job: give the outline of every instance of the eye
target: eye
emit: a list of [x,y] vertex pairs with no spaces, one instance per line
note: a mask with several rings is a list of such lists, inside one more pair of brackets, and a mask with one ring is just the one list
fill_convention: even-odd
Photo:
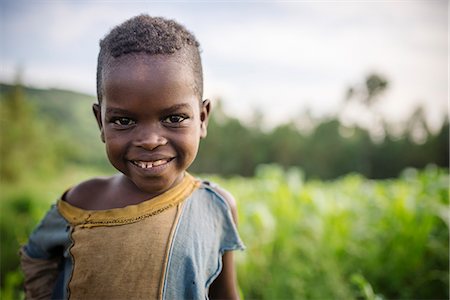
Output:
[[187,119],[187,117],[179,115],[173,115],[166,117],[163,121],[164,123],[175,124],[180,123]]
[[123,117],[119,118],[117,118],[112,121],[115,125],[124,126],[129,126],[135,124],[135,121],[129,118]]

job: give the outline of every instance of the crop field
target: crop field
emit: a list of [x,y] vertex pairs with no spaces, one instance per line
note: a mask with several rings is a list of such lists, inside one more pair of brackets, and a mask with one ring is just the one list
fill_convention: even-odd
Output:
[[[448,170],[430,167],[422,171],[406,169],[399,178],[387,180],[369,180],[357,174],[348,175],[331,181],[305,180],[299,169],[283,170],[275,165],[259,166],[256,176],[250,178],[238,177],[224,178],[216,176],[203,176],[218,183],[232,193],[237,200],[239,212],[239,231],[247,249],[235,254],[241,296],[245,299],[449,299],[449,179]],[[18,268],[17,249],[53,201],[68,187],[82,179],[92,176],[93,170],[68,170],[56,179],[24,182],[19,186],[2,186],[0,232],[2,241],[1,248],[2,299],[19,299],[24,296],[21,290],[22,276]]]
[[431,167],[424,171],[406,170],[399,179],[378,181],[367,180],[358,175],[350,175],[330,182],[316,181],[303,182],[301,173],[295,169],[287,172],[272,166],[260,167],[257,177],[251,179],[235,178],[219,181],[236,196],[240,214],[239,230],[247,246],[246,251],[237,254],[239,283],[245,298],[254,299],[449,299],[449,206],[448,173]]

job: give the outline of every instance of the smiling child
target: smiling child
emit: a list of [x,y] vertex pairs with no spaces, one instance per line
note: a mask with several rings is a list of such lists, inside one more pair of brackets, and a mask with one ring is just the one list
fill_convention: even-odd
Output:
[[25,291],[28,299],[173,299],[238,298],[232,250],[244,249],[236,229],[236,206],[232,195],[218,187],[195,178],[186,171],[196,157],[201,137],[206,137],[210,104],[209,100],[203,100],[203,81],[199,45],[195,37],[182,26],[171,20],[140,15],[117,26],[100,43],[97,73],[98,102],[93,109],[110,163],[121,173],[108,178],[95,178],[81,183],[64,193],[30,236],[28,243],[21,250],[21,263],[25,278]]

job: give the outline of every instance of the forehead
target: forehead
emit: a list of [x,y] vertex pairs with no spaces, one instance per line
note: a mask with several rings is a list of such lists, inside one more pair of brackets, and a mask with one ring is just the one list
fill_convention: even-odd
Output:
[[142,78],[147,77],[172,77],[179,80],[181,79],[187,82],[194,81],[194,76],[193,71],[186,60],[183,55],[179,55],[175,54],[171,55],[150,55],[143,53],[132,53],[115,58],[110,58],[103,68],[102,73],[103,82],[123,76],[127,77],[139,74]]
[[119,96],[123,98],[124,94],[135,95],[140,94],[145,98],[190,98],[195,97],[195,80],[192,68],[179,55],[158,55],[136,54],[130,54],[113,59],[104,67],[102,76],[103,80],[102,88],[105,99],[110,99]]

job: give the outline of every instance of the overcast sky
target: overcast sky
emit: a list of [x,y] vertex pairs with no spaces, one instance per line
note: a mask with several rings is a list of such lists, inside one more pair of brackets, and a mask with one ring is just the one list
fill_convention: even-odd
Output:
[[[297,117],[308,107],[314,115],[321,116],[333,113],[341,108],[347,86],[362,82],[369,73],[376,72],[386,77],[391,85],[380,101],[378,109],[392,122],[404,120],[419,105],[423,105],[431,123],[440,124],[447,110],[448,80],[448,0],[410,1],[285,1],[281,2],[225,1],[169,1],[11,1],[1,0],[1,5],[1,66],[0,81],[12,81],[18,65],[23,68],[23,81],[29,85],[70,89],[95,95],[95,74],[99,40],[114,26],[137,14],[145,13],[174,19],[183,24],[196,35],[201,44],[205,76],[205,97],[213,99],[221,98],[228,113],[246,119],[256,107],[263,112],[267,121],[273,124]],[[356,110],[347,114],[348,120],[362,118],[364,114]]]

